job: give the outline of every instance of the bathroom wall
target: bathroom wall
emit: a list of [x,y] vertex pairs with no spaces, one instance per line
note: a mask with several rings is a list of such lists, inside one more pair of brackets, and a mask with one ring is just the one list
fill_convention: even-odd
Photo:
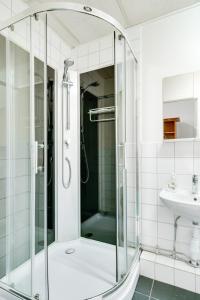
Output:
[[[192,174],[200,174],[200,142],[196,141],[171,142],[159,143],[146,143],[141,146],[141,212],[142,224],[141,228],[142,232],[142,243],[146,246],[160,247],[166,249],[172,249],[173,243],[173,227],[174,217],[172,213],[162,202],[159,198],[159,193],[162,188],[166,187],[170,180],[172,174],[176,174],[176,182],[177,186],[191,190],[192,182]],[[187,256],[189,253],[189,243],[191,236],[192,223],[180,218],[177,237],[177,250],[186,254]]]
[[196,7],[184,10],[145,24],[141,25],[142,35],[142,82],[143,86],[142,91],[142,142],[158,142],[162,141],[162,82],[163,78],[196,71],[200,71],[200,58],[199,60],[200,42],[199,36],[200,32],[200,21],[199,17],[200,11],[200,7],[196,5]]
[[[162,79],[166,77],[200,70],[200,17],[200,7],[196,6],[152,21],[141,25],[141,41],[142,95],[141,108],[142,116],[141,125],[142,129],[141,136],[140,163],[141,163],[140,174],[141,216],[142,220],[141,224],[142,242],[145,246],[162,247],[160,248],[172,249],[174,216],[163,204],[159,198],[159,191],[166,186],[170,181],[171,174],[175,174],[178,187],[187,188],[191,190],[192,182],[192,174],[199,174],[199,167],[200,145],[198,141],[178,141],[162,142],[163,131],[162,127],[163,117],[162,110],[163,106],[162,99]],[[177,250],[189,255],[189,243],[191,236],[191,223],[181,218],[179,222],[177,241]],[[194,88],[199,96],[199,86]]]

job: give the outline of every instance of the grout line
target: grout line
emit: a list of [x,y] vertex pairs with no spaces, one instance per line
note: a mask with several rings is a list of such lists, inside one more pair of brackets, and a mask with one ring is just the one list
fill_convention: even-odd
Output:
[[150,300],[151,297],[154,284],[154,279],[153,279],[151,288],[149,298]]
[[141,292],[137,291],[135,291],[134,295],[135,293],[148,297],[147,295]]

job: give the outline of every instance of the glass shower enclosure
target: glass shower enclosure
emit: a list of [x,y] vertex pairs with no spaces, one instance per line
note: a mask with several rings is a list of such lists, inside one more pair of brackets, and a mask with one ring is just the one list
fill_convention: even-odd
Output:
[[[125,36],[111,24],[105,23],[104,16],[99,20],[97,12],[90,16],[82,6],[69,10],[65,8],[47,8],[33,13],[32,11],[19,20],[15,18],[13,24],[9,24],[0,31],[0,134],[1,138],[0,145],[0,264],[0,286],[27,299],[51,299],[51,279],[49,268],[51,258],[49,254],[48,221],[48,180],[47,176],[48,162],[48,148],[57,146],[48,144],[48,101],[47,96],[49,43],[51,22],[51,17],[55,9],[57,16],[60,11],[60,18],[74,15],[74,21],[78,20],[80,13],[84,14],[86,18],[101,21],[113,35],[113,62],[112,67],[114,71],[115,140],[116,189],[115,194],[115,236],[113,248],[115,279],[111,287],[116,287],[121,281],[125,280],[138,253],[138,188],[137,155],[137,136],[136,117],[137,113],[136,96],[136,90],[137,62],[127,41]],[[50,242],[58,242],[56,233],[58,230],[55,219],[59,218],[55,207],[53,222],[53,236],[51,235]],[[36,118],[38,112],[36,105],[38,96],[40,100],[39,114],[40,118],[39,123]],[[38,285],[43,286],[43,292],[37,293]],[[58,92],[55,96],[55,103],[59,103]],[[59,188],[55,186],[55,200]],[[57,74],[64,71],[60,68],[56,69]],[[56,82],[58,89],[61,88],[61,82]],[[102,294],[106,294],[108,290],[102,290]],[[56,157],[55,165],[60,158]],[[40,213],[40,221],[38,221],[38,213]],[[57,173],[53,172],[54,179]],[[56,76],[57,80],[62,76]],[[42,240],[42,244],[38,243]]]

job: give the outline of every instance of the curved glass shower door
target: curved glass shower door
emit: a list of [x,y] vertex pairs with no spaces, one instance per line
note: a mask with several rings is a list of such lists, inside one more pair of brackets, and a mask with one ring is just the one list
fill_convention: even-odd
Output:
[[116,204],[117,208],[116,212],[117,216],[117,281],[122,280],[129,270],[132,262],[137,252],[138,246],[138,230],[137,209],[138,205],[137,196],[137,148],[137,129],[136,124],[137,116],[136,93],[136,62],[130,47],[122,34],[115,32],[114,38],[115,42],[115,97],[116,119],[115,125],[116,127],[116,179]]
[[[0,131],[1,138],[0,147],[0,205],[1,209],[0,222],[0,285],[18,295],[22,295],[32,299],[48,299],[46,260],[47,239],[46,222],[47,218],[46,195],[46,132],[46,108],[45,104],[46,94],[46,26],[44,13],[40,22],[35,16],[28,17],[0,32],[0,120],[1,124]],[[42,129],[38,135],[38,115],[42,116],[39,124]],[[40,229],[37,222],[40,217]],[[37,106],[39,97],[41,104]],[[42,31],[38,35],[38,28]],[[38,201],[40,210],[38,212]]]
[[30,18],[27,18],[17,23],[13,27],[0,32],[0,115],[1,124],[0,129],[1,142],[0,147],[0,182],[1,186],[0,205],[1,206],[0,255],[1,284],[27,296],[32,296],[32,231],[34,227],[34,213],[32,204],[34,195],[34,173],[31,172],[33,165],[32,145],[33,139],[31,132],[31,128],[33,128],[33,121],[31,111],[31,86],[30,63]]

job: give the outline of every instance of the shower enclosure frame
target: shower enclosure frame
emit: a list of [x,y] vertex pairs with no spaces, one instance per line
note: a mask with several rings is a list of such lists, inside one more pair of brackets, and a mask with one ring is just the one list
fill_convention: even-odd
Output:
[[[132,53],[133,59],[137,70],[137,64],[138,62],[130,43],[129,39],[124,29],[119,22],[109,15],[95,8],[88,6],[84,6],[80,4],[61,2],[58,3],[54,2],[49,3],[40,4],[35,5],[21,13],[20,13],[6,21],[0,24],[0,32],[10,27],[11,28],[17,23],[28,18],[35,17],[41,13],[45,13],[45,30],[47,31],[47,13],[54,11],[70,11],[84,14],[93,16],[102,20],[113,26],[124,38]],[[136,254],[130,266],[122,280],[118,282],[109,290],[101,294],[106,296],[110,294],[116,290],[121,286],[128,276],[130,271],[131,267],[138,258],[139,250],[139,243],[136,252]],[[45,239],[44,246],[46,266],[46,277],[45,284],[48,285],[48,260],[47,229],[47,209],[44,213],[45,235]],[[136,197],[137,209],[139,201],[138,197],[138,181],[139,183],[138,174],[138,131],[136,128]],[[44,76],[44,82],[47,82],[47,33],[46,31],[45,38],[45,54],[44,69],[45,67]],[[5,290],[11,293],[16,294],[13,289],[0,283],[0,288]],[[30,73],[33,69],[33,59],[30,59]],[[46,128],[44,128],[44,144],[46,148],[46,133]],[[44,94],[44,108],[48,107],[47,106],[47,98]],[[57,167],[58,169],[57,158],[57,154],[56,156],[56,162],[55,175],[58,174]],[[34,94],[33,91],[33,87],[30,87],[30,94],[32,99]],[[138,239],[139,236],[139,225],[137,224],[136,233]],[[136,99],[136,124],[138,119],[137,114],[137,96]],[[47,198],[45,194],[44,199],[46,209],[47,207]],[[30,82],[33,84],[33,75],[31,74]],[[32,121],[34,118],[34,109],[31,116]],[[55,94],[57,98],[57,83],[56,85]],[[33,54],[30,48],[30,57],[32,58]],[[57,119],[57,110],[55,106],[55,115]],[[57,214],[54,219],[57,226]],[[137,212],[136,218],[138,223],[138,210]],[[46,153],[45,158],[44,166],[46,166]],[[48,286],[46,286],[47,296],[48,294]],[[118,234],[117,237],[117,241],[116,248],[118,245]],[[57,134],[54,135],[57,141]],[[26,296],[25,299],[32,299],[30,298]],[[57,237],[57,227],[55,231]],[[55,78],[57,73],[55,69]],[[55,182],[57,185],[57,181],[55,177]],[[20,297],[24,297],[23,293]],[[44,174],[45,178],[47,176]],[[33,218],[36,216],[34,214]],[[97,294],[94,298],[98,296]],[[57,201],[57,195],[56,198]]]

